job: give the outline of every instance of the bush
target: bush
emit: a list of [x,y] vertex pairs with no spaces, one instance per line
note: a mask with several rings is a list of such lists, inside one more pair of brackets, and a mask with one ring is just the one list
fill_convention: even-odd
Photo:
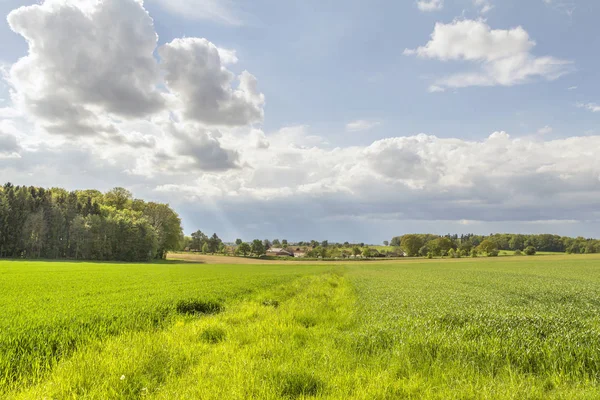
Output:
[[529,256],[532,256],[536,254],[537,252],[536,248],[532,246],[528,246],[524,251],[525,254]]
[[516,250],[514,253],[515,256],[522,256],[523,254],[521,250]]
[[182,300],[177,303],[176,308],[178,313],[183,314],[217,314],[223,311],[224,309],[223,305],[219,303],[212,301],[206,301],[190,299],[191,300]]
[[428,252],[427,254],[427,258],[430,259],[434,258],[433,257],[433,256],[432,252]]
[[499,251],[495,249],[494,250],[490,250],[487,254],[488,257],[498,257],[499,255]]

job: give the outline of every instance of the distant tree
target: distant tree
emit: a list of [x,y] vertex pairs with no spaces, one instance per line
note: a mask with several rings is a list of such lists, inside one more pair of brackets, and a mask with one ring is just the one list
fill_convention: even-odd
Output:
[[178,215],[166,204],[162,204],[151,202],[143,206],[143,214],[154,229],[157,236],[157,251],[156,258],[161,259],[166,258],[167,253],[180,247],[181,237],[181,221]]
[[406,252],[409,257],[414,257],[419,255],[419,251],[423,245],[423,239],[417,235],[409,234],[403,236],[400,243],[400,247]]
[[319,253],[320,257],[324,258],[328,258],[328,249],[325,247],[320,247],[320,249]]
[[191,234],[192,240],[191,245],[191,249],[198,251],[202,250],[204,244],[208,241],[208,237],[201,231],[199,230]]
[[525,243],[526,237],[525,235],[515,234],[517,235],[513,235],[509,242],[509,248],[512,250],[521,250],[525,248]]
[[45,244],[46,235],[48,228],[44,216],[43,209],[35,213],[30,213],[26,218],[22,229],[23,235],[23,241],[26,247],[28,256],[40,258],[42,250]]
[[446,237],[438,237],[428,242],[428,246],[433,253],[438,256],[443,256],[447,255],[450,249],[454,248],[454,243],[450,238]]
[[281,245],[281,243],[279,239],[274,239],[272,242],[272,246],[275,247],[280,247]]
[[489,255],[498,250],[498,248],[497,243],[492,240],[488,239],[487,239],[482,242],[481,243],[478,247],[479,252],[481,252],[487,255]]
[[264,242],[258,239],[256,239],[252,242],[251,249],[252,253],[256,255],[257,256],[261,256],[265,254],[266,252]]
[[517,256],[522,256],[523,254],[523,252],[522,251],[517,249],[516,251],[515,249],[514,255]]
[[287,246],[288,244],[288,240],[284,239],[281,241],[281,245],[283,246]]
[[252,251],[251,246],[247,243],[243,243],[239,244],[237,251],[243,255],[244,257]]
[[270,249],[272,246],[271,247],[271,243],[268,239],[264,239],[263,243],[264,249],[265,251]]
[[206,254],[209,253],[210,249],[208,244],[209,243],[205,242],[202,247],[202,253]]
[[391,246],[395,247],[399,247],[401,244],[401,237],[393,237],[391,241]]
[[466,253],[466,255],[470,254],[470,253],[474,246],[470,239],[464,239],[466,240],[461,240],[458,248],[461,252],[462,253]]
[[236,239],[235,243],[239,246],[240,245],[243,243],[242,239],[238,239],[240,238]]
[[532,246],[527,246],[529,247],[525,248],[524,253],[529,256],[532,256],[536,254],[537,252],[536,248]]
[[114,207],[118,210],[122,210],[128,206],[132,199],[132,193],[129,191],[121,187],[116,187],[104,195],[104,202],[108,205]]
[[315,248],[319,246],[319,242],[315,241],[317,240],[312,240],[310,243],[310,247]]
[[322,240],[321,247],[326,248],[330,245],[329,244],[327,240],[324,240],[323,242]]
[[355,257],[360,255],[361,253],[362,252],[360,247],[356,246],[354,246],[352,250],[352,253]]
[[208,241],[207,241],[210,254],[211,253],[216,253],[222,243],[222,241],[215,232]]
[[386,240],[383,242],[384,246],[387,246],[385,247],[389,246],[389,241]]
[[448,250],[448,253],[447,253],[450,258],[455,258],[456,256],[456,252],[455,250],[451,248],[452,249]]
[[224,254],[226,253],[226,248],[225,244],[221,242],[218,249],[219,253]]
[[362,251],[362,253],[363,257],[368,258],[372,257],[371,256],[371,249],[369,247],[365,247]]
[[344,247],[349,247],[350,245],[351,244],[347,241],[343,243]]
[[473,248],[471,251],[471,254],[470,254],[472,258],[474,258],[478,257],[478,252],[477,248]]

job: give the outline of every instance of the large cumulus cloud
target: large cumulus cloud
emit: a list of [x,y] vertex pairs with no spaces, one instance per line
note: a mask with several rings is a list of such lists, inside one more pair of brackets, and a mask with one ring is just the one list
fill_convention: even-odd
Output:
[[[146,156],[173,159],[180,155],[191,157],[195,169],[210,171],[236,168],[237,156],[234,151],[222,147],[214,126],[245,126],[263,121],[264,95],[259,92],[256,77],[245,71],[237,77],[225,67],[237,62],[235,51],[219,48],[207,40],[200,38],[177,39],[157,49],[157,37],[153,20],[145,9],[141,0],[47,0],[39,4],[18,8],[8,15],[9,27],[28,41],[28,54],[13,65],[7,75],[14,109],[23,118],[46,133],[71,140],[93,141],[99,146],[127,146],[137,150],[150,149],[157,154]],[[141,131],[135,127],[147,123],[153,124],[153,128]],[[172,129],[176,125],[184,128]]]
[[157,41],[152,20],[140,2],[129,0],[105,0],[98,2],[71,2],[54,0],[31,6],[19,8],[9,14],[8,21],[11,28],[28,40],[29,54],[12,66],[10,73],[10,81],[14,88],[17,101],[28,113],[37,118],[52,132],[79,135],[114,129],[100,121],[105,113],[126,117],[142,117],[158,111],[164,106],[164,100],[156,88],[158,69],[153,54]]

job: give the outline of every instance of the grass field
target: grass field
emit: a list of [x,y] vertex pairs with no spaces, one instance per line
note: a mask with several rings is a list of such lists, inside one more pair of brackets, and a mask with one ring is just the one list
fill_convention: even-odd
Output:
[[0,385],[0,398],[86,398],[228,399],[263,398],[395,399],[399,398],[470,399],[549,399],[596,398],[600,397],[600,256],[562,256],[546,257],[518,257],[445,260],[406,260],[394,262],[265,265],[147,264],[109,264],[0,261]]

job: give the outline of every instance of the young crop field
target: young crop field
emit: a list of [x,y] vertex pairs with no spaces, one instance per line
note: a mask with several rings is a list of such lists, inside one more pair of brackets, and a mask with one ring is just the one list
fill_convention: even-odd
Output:
[[406,260],[390,262],[308,264],[214,265],[170,262],[162,264],[124,264],[0,261],[0,399],[64,398],[103,399],[109,398],[204,399],[288,398],[365,399],[429,398],[434,399],[548,399],[596,398],[600,397],[600,256],[562,256],[546,257],[516,257],[440,260]]

